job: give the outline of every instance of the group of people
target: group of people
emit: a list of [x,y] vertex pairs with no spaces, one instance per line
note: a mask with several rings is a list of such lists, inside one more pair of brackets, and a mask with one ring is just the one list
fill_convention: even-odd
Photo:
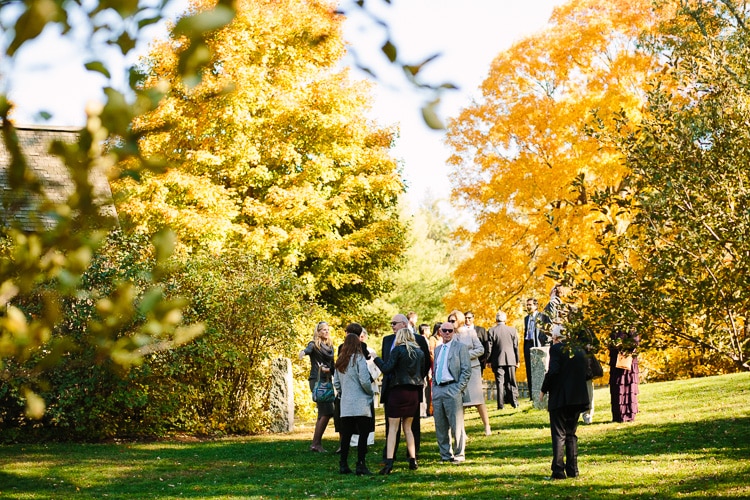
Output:
[[[310,357],[310,389],[321,378],[332,380],[338,396],[337,403],[317,402],[318,414],[310,451],[325,452],[320,441],[330,420],[337,412],[337,430],[340,436],[340,474],[352,473],[347,460],[351,446],[357,445],[356,475],[371,475],[366,463],[368,444],[373,444],[375,423],[374,399],[378,389],[377,379],[382,372],[380,401],[385,411],[386,444],[383,450],[380,474],[386,475],[392,472],[401,432],[405,435],[409,470],[417,470],[421,438],[421,417],[432,415],[441,462],[458,464],[464,461],[467,439],[463,414],[467,407],[476,407],[488,436],[492,433],[483,391],[482,372],[489,362],[495,377],[498,410],[508,404],[515,408],[519,406],[516,370],[520,365],[519,337],[516,329],[506,324],[507,314],[500,310],[496,315],[496,324],[488,330],[475,326],[473,313],[454,310],[428,334],[428,324],[416,325],[416,314],[396,314],[390,322],[393,333],[383,337],[380,357],[366,345],[367,331],[357,323],[347,325],[345,338],[335,363],[329,325],[323,321],[317,324],[313,340],[298,355]],[[523,350],[527,373],[527,380],[531,380],[529,356],[531,347],[546,345],[551,336],[549,367],[541,385],[540,396],[549,395],[548,406],[553,447],[552,479],[578,476],[576,427],[581,414],[592,409],[592,366],[593,354],[577,344],[567,347],[566,333],[557,313],[562,306],[558,296],[554,303],[539,314],[537,301],[531,297],[526,303]],[[627,374],[612,365],[610,379],[614,421],[631,421],[637,411],[637,360]],[[547,328],[549,335],[540,327],[553,307],[558,327]],[[637,338],[630,331],[628,339]]]

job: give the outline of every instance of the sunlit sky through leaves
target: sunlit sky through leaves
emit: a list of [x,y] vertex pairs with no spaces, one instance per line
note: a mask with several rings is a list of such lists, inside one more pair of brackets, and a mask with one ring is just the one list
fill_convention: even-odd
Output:
[[[564,0],[392,0],[392,4],[371,0],[365,4],[388,23],[401,60],[416,64],[437,53],[442,54],[420,73],[424,81],[438,85],[449,81],[461,90],[443,92],[439,112],[443,119],[454,115],[472,99],[485,76],[495,55],[521,38],[539,31],[547,22],[554,6],[562,4]],[[124,67],[136,59],[124,60],[115,50],[98,47],[90,51],[73,42],[61,40],[59,33],[48,29],[40,38],[22,49],[12,68],[5,59],[0,65],[0,83],[17,106],[14,117],[17,124],[41,123],[40,112],[52,114],[47,124],[73,126],[83,125],[85,104],[89,101],[102,99],[101,87],[107,84],[104,77],[86,72],[82,64],[94,57],[103,57]],[[449,189],[446,161],[449,153],[443,142],[443,132],[429,130],[422,119],[420,108],[433,94],[418,91],[403,78],[400,71],[387,65],[380,49],[386,38],[385,32],[362,15],[352,15],[345,25],[345,36],[356,48],[362,63],[374,70],[379,77],[372,114],[381,125],[398,124],[401,133],[394,153],[402,162],[412,205],[416,205],[429,193],[436,198],[447,198]],[[163,34],[163,29],[156,28],[147,32],[138,47],[140,53],[146,53],[149,38]],[[172,0],[169,11],[172,16],[182,11],[186,0]],[[125,87],[124,71],[113,73],[113,85],[121,89]],[[349,12],[357,12],[344,1],[341,8]],[[6,7],[1,16],[11,16],[13,12]],[[355,72],[356,77],[366,77],[365,73]]]

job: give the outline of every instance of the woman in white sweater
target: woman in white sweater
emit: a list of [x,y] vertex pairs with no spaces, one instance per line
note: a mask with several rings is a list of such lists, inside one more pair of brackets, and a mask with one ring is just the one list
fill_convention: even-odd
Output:
[[[346,336],[335,366],[334,386],[340,397],[341,428],[340,433],[340,474],[347,474],[352,472],[348,464],[348,458],[351,436],[356,433],[363,437],[368,435],[371,420],[374,416],[371,411],[373,398],[372,381],[365,357],[362,352],[362,347],[359,335],[351,333]],[[357,446],[358,456],[356,467],[356,475],[367,475],[371,474],[366,465],[365,459],[367,451],[367,439],[360,439]]]

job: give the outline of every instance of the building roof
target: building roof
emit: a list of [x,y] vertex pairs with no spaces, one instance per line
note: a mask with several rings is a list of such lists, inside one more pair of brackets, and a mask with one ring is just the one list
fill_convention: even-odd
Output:
[[[46,199],[55,204],[65,203],[75,189],[69,170],[60,158],[50,153],[50,147],[53,141],[61,141],[71,144],[77,142],[81,129],[76,127],[62,127],[42,125],[14,125],[19,146],[26,161],[28,169],[39,182]],[[45,198],[36,193],[29,192],[15,192],[10,188],[8,180],[8,170],[11,160],[11,156],[5,145],[4,141],[0,141],[0,200],[1,204],[0,225],[9,226],[13,225],[27,231],[35,231],[52,227],[55,223],[55,218],[51,213],[43,211],[42,204]],[[100,169],[91,171],[89,178],[94,190],[94,198],[99,205],[107,227],[119,227],[108,178],[105,172]]]

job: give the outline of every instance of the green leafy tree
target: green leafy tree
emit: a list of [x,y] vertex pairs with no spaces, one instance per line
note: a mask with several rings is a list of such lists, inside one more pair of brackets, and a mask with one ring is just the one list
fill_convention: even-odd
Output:
[[402,219],[410,221],[405,235],[406,245],[402,264],[397,271],[393,271],[391,279],[396,285],[394,290],[379,297],[364,308],[362,312],[362,321],[370,333],[377,335],[392,333],[389,322],[393,315],[399,313],[405,314],[410,311],[417,312],[419,321],[430,323],[443,319],[445,315],[444,297],[452,285],[451,273],[457,260],[458,250],[451,236],[452,229],[438,199],[426,199],[414,214],[409,214],[406,207],[402,208]]
[[[162,158],[175,166],[160,174],[146,174],[137,182],[125,179],[114,184],[118,208],[127,230],[151,234],[166,226],[174,230],[185,247],[219,252],[233,246],[288,268],[308,283],[309,293],[336,311],[351,311],[390,287],[384,272],[396,265],[403,250],[403,228],[396,205],[404,187],[396,161],[389,154],[394,131],[377,127],[363,115],[369,105],[366,84],[351,81],[346,72],[335,68],[344,51],[340,17],[328,2],[247,0],[237,3],[237,15],[229,25],[205,37],[213,55],[200,83],[193,86],[180,82],[178,55],[186,48],[182,32],[173,29],[169,40],[156,45],[144,65],[143,89],[157,89],[166,84],[171,89],[158,108],[133,122],[141,137],[140,148],[147,157]],[[200,13],[211,4],[195,1],[191,8]]]
[[[0,115],[3,143],[10,159],[4,174],[8,191],[3,193],[4,220],[13,220],[12,211],[32,198],[42,212],[55,215],[55,227],[38,226],[34,228],[3,227],[0,267],[0,380],[9,384],[22,378],[27,382],[10,388],[26,401],[26,414],[39,419],[45,411],[44,399],[37,392],[47,384],[45,374],[78,342],[60,331],[66,312],[62,304],[66,299],[88,296],[98,312],[84,333],[84,343],[97,344],[100,354],[96,362],[107,360],[125,368],[139,362],[146,345],[169,347],[188,341],[200,330],[179,326],[181,301],[166,300],[158,287],[151,288],[140,302],[135,301],[134,283],[123,282],[108,296],[97,296],[82,287],[82,276],[106,234],[99,222],[99,210],[88,175],[95,168],[106,168],[119,161],[130,160],[127,176],[160,166],[138,154],[137,137],[130,126],[134,117],[154,107],[162,95],[163,91],[134,92],[132,96],[107,85],[103,105],[87,107],[87,123],[74,144],[54,143],[51,150],[69,169],[75,188],[73,194],[61,203],[47,199],[40,183],[28,169],[12,121],[13,104],[4,93],[0,95]],[[65,36],[74,37],[71,20],[76,19],[77,33],[88,33],[83,48],[90,56],[85,68],[111,79],[114,72],[107,61],[100,58],[100,43],[119,48],[123,55],[130,53],[142,28],[161,19],[164,1],[147,5],[127,0],[85,5],[73,1],[61,0],[49,2],[1,2],[2,42],[7,65],[11,68],[19,50],[40,35],[46,27],[60,29]],[[180,54],[181,77],[195,78],[199,74],[207,48],[200,35],[229,21],[233,15],[232,8],[219,4],[215,9],[182,19],[179,26],[192,41],[190,48]],[[172,249],[169,237],[156,237],[154,254],[157,263],[163,263]],[[19,306],[30,302],[36,298],[41,306],[35,315]],[[145,318],[139,328],[129,329],[138,313]],[[132,82],[135,68],[127,68]],[[34,364],[30,371],[22,371],[30,363]],[[107,141],[114,146],[105,150]]]
[[620,184],[597,192],[592,198],[605,221],[598,239],[603,251],[601,257],[589,260],[572,258],[583,265],[572,272],[580,289],[590,293],[589,313],[605,331],[626,324],[637,326],[642,332],[645,347],[688,347],[718,370],[750,369],[750,337],[748,333],[750,245],[746,237],[750,232],[750,135],[747,124],[750,119],[749,65],[750,57],[750,32],[747,28],[748,12],[738,3],[729,0],[720,2],[682,2],[676,17],[662,26],[660,35],[653,40],[652,50],[669,56],[667,67],[650,92],[642,121],[635,128],[623,117],[620,130],[600,129],[601,141],[613,141],[624,156],[630,175]]

